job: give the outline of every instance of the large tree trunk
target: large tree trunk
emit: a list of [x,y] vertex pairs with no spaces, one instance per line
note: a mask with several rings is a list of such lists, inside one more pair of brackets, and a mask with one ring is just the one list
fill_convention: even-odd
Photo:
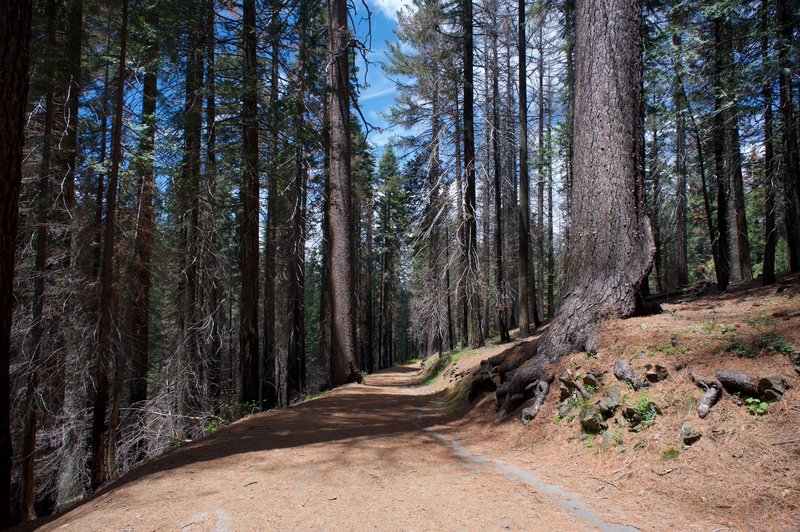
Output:
[[242,403],[257,403],[259,399],[259,352],[258,315],[259,273],[259,193],[258,112],[258,82],[256,48],[256,0],[245,0],[243,6],[243,40],[244,50],[242,118],[243,132],[243,179],[241,193],[243,211],[242,216],[241,287],[240,340],[240,368],[241,386],[240,399]]
[[576,91],[575,96],[573,231],[567,250],[570,273],[558,314],[540,341],[537,355],[518,369],[507,383],[497,390],[500,402],[525,391],[528,384],[539,377],[547,364],[568,353],[595,348],[603,320],[634,315],[638,309],[640,291],[652,265],[654,246],[644,198],[643,167],[643,115],[641,5],[636,0],[587,0],[577,5]]
[[10,524],[11,479],[12,454],[9,408],[10,403],[9,372],[13,294],[13,279],[15,259],[18,201],[21,184],[22,148],[24,140],[24,118],[27,101],[29,54],[32,6],[30,0],[21,0],[0,4],[0,65],[4,74],[0,77],[0,195],[3,199],[0,203],[0,528]]
[[90,480],[92,490],[97,489],[103,482],[107,475],[105,464],[106,409],[109,396],[109,363],[113,352],[112,339],[113,314],[115,293],[114,288],[114,242],[117,193],[119,173],[122,155],[122,123],[126,67],[125,62],[126,53],[128,14],[128,0],[122,0],[122,24],[120,32],[120,46],[114,117],[112,128],[112,161],[107,190],[102,259],[100,278],[100,297],[99,350],[94,373],[94,390],[92,397],[93,417],[91,435],[91,457]]
[[329,50],[331,63],[329,67],[331,91],[328,97],[328,104],[330,123],[330,166],[329,181],[330,185],[329,210],[330,232],[331,328],[330,363],[331,386],[337,386],[360,379],[357,364],[355,281],[353,254],[352,214],[351,201],[352,194],[350,148],[349,39],[347,4],[345,0],[329,0]]

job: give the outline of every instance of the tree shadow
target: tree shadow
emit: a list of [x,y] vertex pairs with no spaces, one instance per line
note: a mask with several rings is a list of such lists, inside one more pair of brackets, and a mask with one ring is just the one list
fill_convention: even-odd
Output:
[[365,385],[353,384],[346,385],[329,394],[309,400],[286,409],[275,410],[250,416],[225,427],[210,435],[183,445],[146,464],[141,465],[97,491],[94,495],[57,514],[22,525],[17,530],[33,530],[50,522],[67,512],[73,511],[93,501],[103,494],[139,480],[175,469],[214,461],[241,454],[291,448],[298,448],[315,444],[381,437],[414,432],[443,419],[438,405],[445,392],[429,393],[415,393],[408,387],[416,384],[415,376],[419,375],[419,367],[401,366],[376,373],[367,377]]

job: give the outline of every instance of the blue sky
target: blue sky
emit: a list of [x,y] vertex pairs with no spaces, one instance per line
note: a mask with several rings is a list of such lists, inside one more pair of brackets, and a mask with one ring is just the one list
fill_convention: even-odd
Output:
[[[412,3],[408,0],[365,0],[372,14],[371,21],[371,30],[372,34],[371,51],[368,56],[371,63],[366,73],[366,80],[369,87],[362,90],[359,101],[365,117],[372,125],[383,129],[371,132],[369,139],[376,147],[381,148],[395,135],[402,134],[400,130],[387,128],[388,124],[382,115],[392,106],[396,92],[396,85],[384,75],[381,66],[386,60],[387,42],[395,42],[396,11]],[[362,21],[363,8],[357,0],[356,5],[361,8],[354,18],[356,25],[355,31],[359,39],[365,40],[369,29],[365,21]],[[359,81],[364,82],[365,67],[362,62],[359,62]]]

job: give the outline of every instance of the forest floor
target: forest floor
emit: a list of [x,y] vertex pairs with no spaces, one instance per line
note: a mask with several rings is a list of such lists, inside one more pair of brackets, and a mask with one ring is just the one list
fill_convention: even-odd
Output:
[[[660,363],[669,368],[669,377],[646,392],[660,410],[651,427],[632,433],[615,417],[605,435],[584,435],[577,420],[556,415],[560,400],[556,384],[534,421],[522,426],[518,412],[506,418],[496,413],[493,393],[468,404],[466,396],[471,378],[484,359],[509,350],[509,344],[449,355],[449,363],[399,366],[367,377],[365,385],[352,384],[286,409],[250,416],[134,470],[68,512],[27,526],[47,530],[282,530],[295,529],[366,530],[632,530],[794,530],[800,519],[800,380],[784,351],[800,344],[800,284],[792,279],[775,288],[742,287],[727,294],[667,303],[661,315],[608,322],[596,353],[571,355],[560,362],[556,375],[567,369],[576,375],[591,371],[602,379],[592,394],[600,398],[616,381],[610,369],[617,358],[629,359],[637,370],[647,363]],[[762,415],[753,415],[726,392],[704,420],[694,412],[702,391],[689,380],[689,368],[708,376],[721,369],[782,377],[788,391]],[[677,430],[687,421],[704,435],[691,446],[681,445]],[[630,389],[623,396],[623,404],[638,398]]]

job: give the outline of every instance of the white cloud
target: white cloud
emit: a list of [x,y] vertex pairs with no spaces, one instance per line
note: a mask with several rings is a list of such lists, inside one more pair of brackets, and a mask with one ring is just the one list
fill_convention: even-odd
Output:
[[372,4],[376,6],[384,14],[389,18],[397,22],[397,11],[412,5],[412,0],[373,0]]

